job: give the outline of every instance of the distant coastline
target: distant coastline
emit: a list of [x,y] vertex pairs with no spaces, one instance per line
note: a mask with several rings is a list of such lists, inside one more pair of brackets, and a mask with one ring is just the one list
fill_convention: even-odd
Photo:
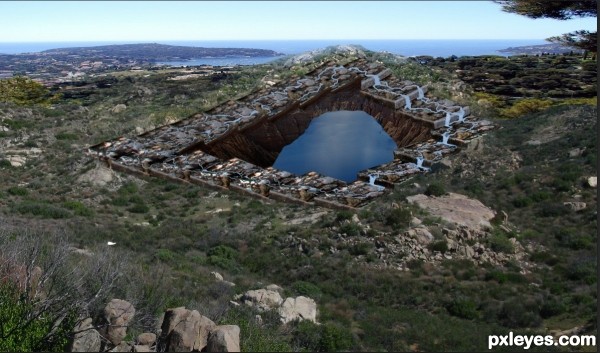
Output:
[[[491,55],[500,55],[507,56],[507,54],[499,51],[504,48],[537,45],[548,43],[542,39],[530,39],[524,40],[520,39],[468,40],[461,39],[453,40],[419,40],[413,39],[389,40],[341,39],[339,40],[208,40],[186,41],[163,41],[159,43],[176,46],[186,46],[216,48],[258,48],[266,50],[270,50],[288,55],[292,55],[333,45],[356,44],[373,51],[386,51],[397,55],[412,56],[427,55],[437,57]],[[10,54],[38,52],[56,48],[102,46],[113,44],[132,44],[121,42],[59,42],[33,43],[0,43],[0,54]]]
[[581,53],[584,51],[564,46],[560,44],[554,43],[546,43],[548,44],[536,45],[532,45],[515,47],[511,47],[504,49],[498,51],[502,53],[506,53],[514,55],[537,55],[550,54],[577,53]]

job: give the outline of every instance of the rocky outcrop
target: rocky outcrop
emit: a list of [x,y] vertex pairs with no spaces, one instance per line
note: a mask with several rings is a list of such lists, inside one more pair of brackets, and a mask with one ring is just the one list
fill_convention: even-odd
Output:
[[124,340],[127,335],[127,329],[135,314],[135,308],[125,300],[113,299],[105,306],[104,314],[99,325],[100,329],[96,330],[92,318],[87,318],[74,328],[74,337],[70,347],[70,351],[77,352],[96,352],[100,351],[113,352],[153,352],[160,351],[189,352],[193,351],[220,352],[240,352],[240,330],[238,326],[232,325],[217,326],[214,322],[203,316],[196,310],[191,310],[181,307],[168,309],[162,316],[162,324],[156,329],[160,333],[160,337],[151,332],[142,333],[132,342]]
[[426,210],[434,216],[439,217],[448,222],[475,229],[486,229],[491,228],[490,222],[495,216],[494,211],[484,205],[479,201],[460,194],[451,193],[440,197],[431,197],[421,194],[407,197],[408,203],[413,203]]
[[[283,289],[279,285],[271,284],[264,288],[255,290],[250,290],[233,298],[245,304],[253,307],[261,312],[271,310],[276,310],[279,315],[281,322],[285,324],[295,320],[308,320],[317,324],[316,318],[317,314],[317,304],[313,299],[303,296],[293,297],[289,297],[284,300],[281,296]],[[259,322],[263,319],[259,317]],[[231,303],[238,303],[234,301]]]
[[284,324],[296,320],[307,320],[316,323],[317,306],[315,301],[313,299],[301,296],[295,298],[289,297],[282,303],[278,310],[281,320]]
[[250,290],[244,293],[240,300],[245,304],[256,308],[261,311],[270,310],[279,307],[283,303],[283,299],[278,291],[270,289],[258,289],[256,290]]

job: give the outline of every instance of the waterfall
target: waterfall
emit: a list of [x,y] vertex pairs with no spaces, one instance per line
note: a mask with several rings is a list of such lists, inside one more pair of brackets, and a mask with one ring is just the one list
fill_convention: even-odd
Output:
[[416,166],[419,168],[423,168],[423,164],[424,158],[422,157],[417,157],[416,160],[417,161]]
[[445,125],[446,127],[450,127],[451,114],[452,113],[446,112],[445,121]]
[[464,122],[464,118],[465,114],[463,107],[460,107],[459,111],[455,114],[457,114],[459,123],[460,123]]
[[374,79],[374,82],[373,87],[376,86],[381,85],[381,83],[380,79],[378,75],[367,75],[367,77],[370,77]]
[[369,174],[369,185],[376,187],[378,191],[380,191],[384,189],[384,187],[379,185],[376,185],[375,182],[377,178],[377,175],[371,174]]
[[422,100],[424,99],[424,94],[423,89],[419,86],[417,85],[418,96],[417,99]]
[[403,96],[405,100],[405,109],[407,110],[411,110],[412,106],[411,105],[411,101],[409,96],[407,95],[403,95]]
[[369,174],[369,184],[373,186],[375,186],[375,182],[377,178],[377,176],[372,174]]
[[447,131],[442,135],[443,139],[442,143],[445,145],[448,145],[448,141],[450,136],[450,132]]

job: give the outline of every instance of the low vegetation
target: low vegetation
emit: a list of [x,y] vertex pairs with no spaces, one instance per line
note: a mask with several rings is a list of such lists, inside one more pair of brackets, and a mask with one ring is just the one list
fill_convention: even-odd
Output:
[[[596,96],[595,67],[578,56],[535,57],[424,58],[394,67],[394,72],[419,82],[438,79],[438,90],[450,98],[469,103],[477,113],[502,127],[483,137],[480,151],[464,151],[451,157],[449,167],[418,176],[356,213],[337,211],[250,200],[238,194],[115,173],[106,184],[81,178],[99,169],[98,162],[84,155],[87,146],[116,136],[134,134],[167,121],[180,119],[256,87],[266,74],[293,74],[289,69],[262,65],[215,77],[199,77],[182,81],[167,80],[178,74],[168,69],[137,73],[121,71],[65,85],[56,101],[31,100],[27,104],[3,98],[0,107],[0,142],[22,152],[27,161],[23,167],[12,166],[7,148],[0,151],[0,279],[0,311],[0,350],[64,350],[72,325],[86,315],[95,316],[109,297],[131,300],[137,309],[133,333],[152,330],[160,312],[166,308],[185,305],[220,323],[238,324],[241,329],[241,346],[243,351],[472,351],[486,347],[488,334],[548,334],[548,330],[566,330],[580,325],[590,332],[596,329],[597,307],[597,219],[596,192],[585,180],[597,172],[596,107],[587,100]],[[391,240],[409,228],[414,216],[435,230],[429,248],[444,254],[448,248],[441,229],[453,227],[406,203],[405,197],[419,192],[438,197],[449,192],[469,195],[508,217],[508,228],[494,219],[493,234],[486,245],[500,253],[513,254],[516,241],[528,249],[524,260],[535,264],[527,272],[511,261],[503,266],[475,265],[472,261],[447,258],[437,265],[413,259],[407,272],[384,266],[377,253],[379,240]],[[281,326],[275,313],[262,313],[262,326],[254,320],[256,313],[245,307],[232,307],[229,302],[236,295],[274,282],[283,287],[290,296],[305,295],[317,300],[320,326],[303,321]],[[53,284],[41,299],[22,290],[12,268],[32,263],[24,249],[38,249],[36,263]],[[219,271],[234,287],[213,280],[211,271]],[[570,209],[564,202],[586,202],[584,210]],[[323,211],[312,223],[291,222]],[[351,239],[353,245],[339,246],[338,238]],[[469,84],[457,87],[458,78]],[[123,103],[125,110],[112,109]]]

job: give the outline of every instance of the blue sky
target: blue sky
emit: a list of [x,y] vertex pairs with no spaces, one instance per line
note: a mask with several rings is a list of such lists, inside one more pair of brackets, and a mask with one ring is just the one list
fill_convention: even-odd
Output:
[[1,24],[0,29],[0,42],[118,41],[215,40],[299,39],[540,39],[580,29],[596,30],[596,18],[575,19],[567,21],[544,19],[533,20],[522,16],[502,12],[500,6],[490,1],[266,1],[183,1],[179,2],[171,1],[102,1],[98,2],[84,1],[0,1]]

